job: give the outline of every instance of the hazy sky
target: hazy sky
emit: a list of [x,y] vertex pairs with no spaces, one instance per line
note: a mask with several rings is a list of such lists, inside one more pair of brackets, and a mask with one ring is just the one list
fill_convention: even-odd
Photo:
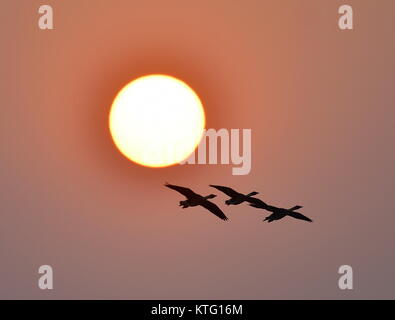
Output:
[[[0,298],[51,298],[196,299],[318,299],[395,298],[394,215],[394,119],[395,45],[394,40],[395,2],[391,0],[371,1],[365,0],[149,1],[115,0],[21,1],[2,0],[0,13],[2,48],[0,55],[1,132],[0,195]],[[249,175],[232,176],[231,165],[196,165],[154,169],[137,166],[122,156],[113,145],[108,129],[107,119],[112,100],[120,88],[136,77],[152,73],[165,73],[183,79],[200,95],[206,111],[207,128],[252,129],[252,169]],[[262,222],[265,212],[245,205],[228,207],[223,204],[226,197],[220,194],[214,201],[221,206],[231,220],[226,224],[201,208],[180,209],[177,205],[182,196],[163,187],[164,181],[191,187],[202,195],[214,192],[207,184],[229,185],[242,192],[259,191],[259,197],[270,204],[283,207],[303,205],[301,212],[315,220],[312,224],[290,218],[268,224]],[[354,31],[341,31],[338,27],[338,6],[348,3],[354,8]],[[55,30],[43,31],[38,28],[38,8],[43,3],[53,5]],[[354,268],[354,291],[341,291],[338,287],[338,267],[346,263]],[[39,265],[50,264],[54,270],[54,290],[41,291],[37,285]]]

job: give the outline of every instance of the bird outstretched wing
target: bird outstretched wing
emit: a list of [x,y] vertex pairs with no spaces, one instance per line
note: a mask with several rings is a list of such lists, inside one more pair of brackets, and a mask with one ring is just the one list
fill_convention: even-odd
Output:
[[250,206],[257,208],[266,210],[267,211],[275,213],[276,212],[280,209],[279,208],[269,205],[261,200],[257,198],[250,197],[245,201],[248,201]]
[[294,218],[310,222],[314,222],[309,218],[300,213],[291,211],[286,214]]
[[215,204],[207,200],[200,205],[202,206],[214,214],[221,219],[225,221],[229,219],[226,216],[219,207]]
[[185,197],[190,198],[196,196],[197,194],[191,190],[191,189],[179,186],[173,185],[166,183],[165,186],[178,192],[185,196]]
[[250,206],[257,208],[261,208],[266,209],[270,206],[261,200],[257,198],[250,197],[246,200],[248,201]]
[[231,188],[223,186],[213,185],[209,185],[212,187],[217,189],[222,192],[231,197],[235,197],[236,196],[240,194]]
[[293,211],[303,208],[303,206],[297,205],[293,207],[287,210]]

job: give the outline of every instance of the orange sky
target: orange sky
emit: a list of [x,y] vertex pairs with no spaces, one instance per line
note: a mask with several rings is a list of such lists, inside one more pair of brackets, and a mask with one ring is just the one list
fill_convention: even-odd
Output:
[[[54,7],[55,31],[40,31],[37,26],[39,1],[22,2],[3,0],[0,33],[6,49],[0,51],[1,89],[1,190],[0,259],[2,263],[0,298],[76,298],[177,299],[353,298],[394,298],[394,287],[391,281],[395,264],[393,249],[394,129],[394,102],[395,46],[393,40],[395,1],[347,1],[355,9],[355,30],[342,32],[337,27],[337,8],[343,1],[321,0],[285,1],[158,1],[104,0],[93,3],[89,0],[46,1]],[[231,166],[179,166],[160,169],[151,169],[134,165],[117,151],[108,132],[108,112],[115,94],[130,80],[149,72],[169,74],[184,80],[199,94],[205,107],[208,128],[252,128],[252,170],[248,176],[231,176]],[[198,208],[182,210],[176,206],[182,197],[162,186],[165,181],[190,187],[203,194],[213,193],[208,184],[230,185],[243,192],[259,191],[262,199],[276,206],[304,205],[302,212],[314,220],[313,224],[288,219],[270,224],[262,224],[263,212],[246,206],[225,207],[223,194],[214,199],[231,219],[227,224]],[[355,291],[342,293],[337,286],[337,268],[344,263],[355,268]],[[55,277],[54,291],[49,293],[37,289],[37,268],[43,264],[53,265]]]

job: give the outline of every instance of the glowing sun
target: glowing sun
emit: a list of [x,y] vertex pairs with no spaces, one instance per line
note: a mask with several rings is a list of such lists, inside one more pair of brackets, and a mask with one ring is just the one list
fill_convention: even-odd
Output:
[[109,116],[109,125],[111,134],[115,144],[122,154],[132,161],[145,166],[154,167],[164,167],[178,163],[185,159],[192,153],[199,143],[202,137],[205,124],[205,116],[202,104],[197,94],[183,81],[167,75],[149,75],[135,79],[124,87],[114,99]]

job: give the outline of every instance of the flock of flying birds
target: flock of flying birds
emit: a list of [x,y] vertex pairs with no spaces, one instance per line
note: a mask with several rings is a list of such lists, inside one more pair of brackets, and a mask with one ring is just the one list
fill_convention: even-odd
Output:
[[[267,204],[260,199],[251,197],[258,194],[258,192],[253,192],[246,194],[240,193],[228,187],[215,185],[209,185],[224,193],[231,198],[225,201],[225,205],[237,205],[247,201],[251,207],[263,209],[272,213],[263,220],[270,222],[281,219],[287,216],[306,221],[311,222],[313,221],[311,219],[296,211],[303,207],[298,205],[288,209],[275,207]],[[198,206],[202,206],[221,219],[226,221],[228,219],[221,209],[214,203],[208,200],[217,196],[213,194],[206,196],[202,196],[194,192],[189,188],[173,185],[166,183],[165,186],[178,192],[185,196],[186,200],[178,202],[180,207],[184,208]]]

